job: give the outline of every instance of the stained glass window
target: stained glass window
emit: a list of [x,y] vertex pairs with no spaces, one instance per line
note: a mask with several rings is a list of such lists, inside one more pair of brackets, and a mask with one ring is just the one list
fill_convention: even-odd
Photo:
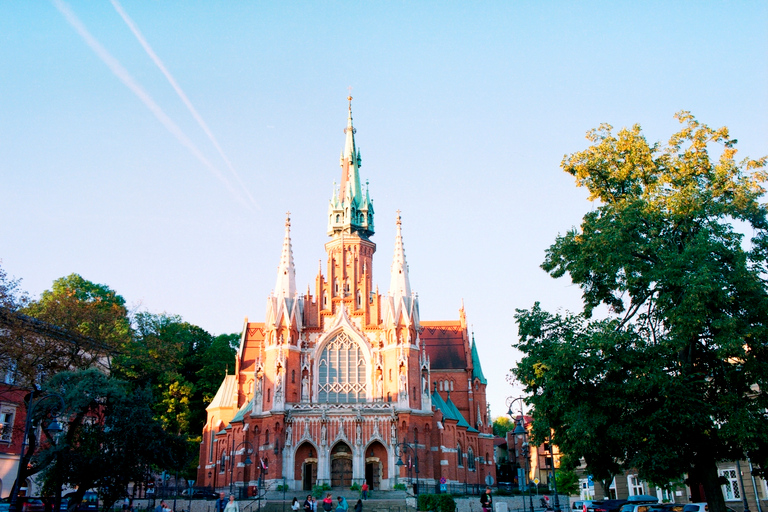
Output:
[[324,348],[320,357],[318,376],[318,401],[330,403],[350,403],[366,401],[366,366],[361,347],[346,334],[342,332],[329,342]]

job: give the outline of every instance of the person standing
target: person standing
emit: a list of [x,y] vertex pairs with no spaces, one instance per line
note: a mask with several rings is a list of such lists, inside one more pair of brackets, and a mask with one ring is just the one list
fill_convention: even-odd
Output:
[[298,512],[300,508],[300,505],[296,497],[294,497],[292,503],[291,508],[293,512]]
[[360,499],[359,498],[355,505],[354,510],[356,512],[362,512],[363,506],[362,500]]
[[312,512],[312,496],[310,495],[309,494],[303,504],[303,506],[304,512]]
[[331,512],[333,509],[333,501],[331,493],[328,493],[324,499],[323,502],[322,506],[324,511],[327,512]]
[[492,496],[490,487],[486,487],[485,492],[481,495],[480,500],[483,512],[492,512]]
[[216,511],[214,512],[224,512],[225,509],[227,504],[227,500],[225,499],[225,495],[222,491],[219,495],[219,497],[216,501],[214,510]]
[[239,512],[239,506],[237,502],[236,503],[234,494],[230,494],[229,500],[225,507],[224,512]]
[[361,486],[362,494],[362,499],[366,500],[368,499],[368,495],[369,487],[366,480],[365,482],[364,480],[362,487]]

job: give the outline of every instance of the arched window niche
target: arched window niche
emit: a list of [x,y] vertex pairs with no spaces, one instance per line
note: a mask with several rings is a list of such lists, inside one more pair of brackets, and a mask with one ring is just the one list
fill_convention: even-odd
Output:
[[345,332],[341,331],[337,334],[324,346],[318,361],[318,403],[354,403],[367,401],[367,366],[362,347]]

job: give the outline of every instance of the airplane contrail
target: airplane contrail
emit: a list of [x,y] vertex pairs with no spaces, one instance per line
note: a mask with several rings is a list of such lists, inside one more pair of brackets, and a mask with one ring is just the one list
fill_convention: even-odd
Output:
[[170,84],[217,150],[231,172],[234,176],[244,192],[250,200],[254,206],[259,207],[224,152],[216,138],[177,82],[151,47],[133,21],[124,10],[121,5],[117,0],[111,0],[112,5],[124,21],[149,56],[164,75]]
[[251,207],[233,187],[226,178],[197,148],[193,143],[183,132],[168,116],[151,97],[133,78],[130,74],[88,31],[84,25],[63,0],[52,0],[54,5],[87,44],[110,69],[117,78],[134,93],[177,140],[184,146],[223,183],[234,197],[250,210],[253,211]]

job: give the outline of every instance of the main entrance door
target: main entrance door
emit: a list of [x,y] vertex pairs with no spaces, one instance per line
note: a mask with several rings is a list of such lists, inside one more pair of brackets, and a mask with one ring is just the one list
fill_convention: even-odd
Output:
[[352,478],[352,458],[351,449],[344,443],[340,443],[333,447],[331,455],[331,485],[334,487],[347,487],[351,486]]
[[331,463],[331,485],[334,487],[350,487],[352,480],[352,462],[351,458],[334,458]]

